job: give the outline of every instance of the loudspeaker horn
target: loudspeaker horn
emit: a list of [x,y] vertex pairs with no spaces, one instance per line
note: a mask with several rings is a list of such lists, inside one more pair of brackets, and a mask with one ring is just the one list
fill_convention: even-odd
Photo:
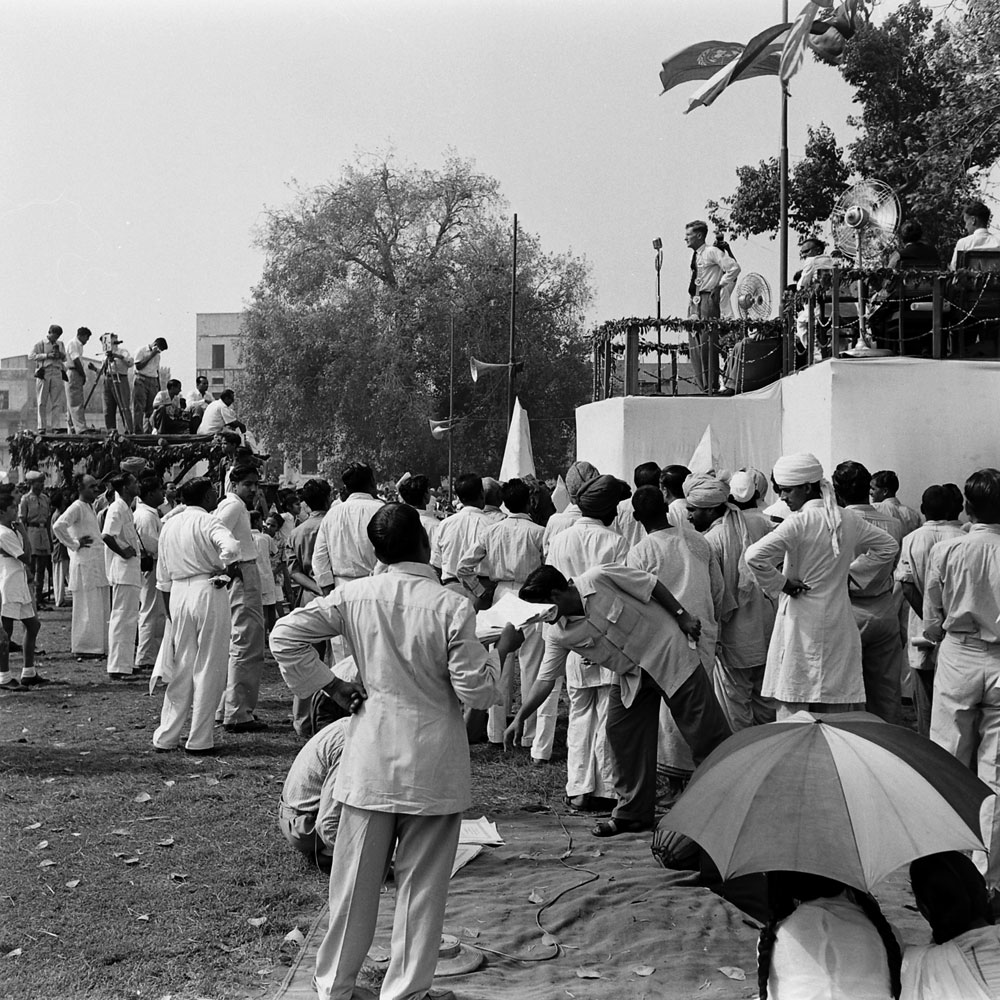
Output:
[[470,357],[470,369],[472,380],[476,382],[481,374],[493,370],[508,369],[509,365],[505,363],[499,364],[482,362],[473,357]]

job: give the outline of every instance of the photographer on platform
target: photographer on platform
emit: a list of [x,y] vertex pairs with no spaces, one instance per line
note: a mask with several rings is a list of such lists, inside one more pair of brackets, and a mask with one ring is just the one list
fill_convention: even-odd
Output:
[[160,390],[160,354],[168,349],[167,341],[160,336],[146,347],[139,350],[135,359],[135,368],[136,374],[133,391],[133,426],[135,434],[148,433],[151,429],[150,418],[152,413],[154,398]]
[[170,379],[165,390],[161,390],[153,400],[152,426],[155,431],[164,434],[187,434],[190,430],[190,416],[186,408],[186,401],[180,394],[182,384],[180,380]]
[[66,348],[61,342],[63,331],[61,326],[54,324],[48,328],[46,339],[35,344],[28,360],[37,366],[35,373],[37,384],[37,425],[39,432],[64,428],[65,391],[62,383],[66,380],[65,365],[67,358]]
[[134,362],[129,352],[121,345],[121,341],[114,332],[103,334],[100,339],[105,356],[104,366],[100,369],[92,363],[87,364],[90,370],[104,376],[103,396],[105,429],[117,430],[117,415],[120,411],[124,431],[132,434],[131,391],[128,379],[128,369],[132,367]]

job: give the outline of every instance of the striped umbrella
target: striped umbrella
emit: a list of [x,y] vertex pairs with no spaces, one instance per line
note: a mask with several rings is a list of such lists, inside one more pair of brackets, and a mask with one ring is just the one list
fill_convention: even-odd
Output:
[[900,866],[920,856],[946,850],[982,850],[980,807],[991,789],[942,748],[916,733],[862,712],[815,716],[803,711],[785,721],[742,730],[717,748],[699,767],[687,789],[658,827],[679,832],[695,840],[712,858],[724,878],[755,872],[786,870],[816,873],[867,890]]

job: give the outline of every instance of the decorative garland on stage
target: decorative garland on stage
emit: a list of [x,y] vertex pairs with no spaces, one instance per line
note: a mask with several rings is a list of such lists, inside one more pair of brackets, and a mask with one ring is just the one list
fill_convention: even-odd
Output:
[[[725,351],[749,335],[764,337],[777,337],[784,333],[784,324],[781,319],[753,320],[712,318],[702,319],[667,317],[659,321],[659,327],[671,330],[682,330],[689,334],[694,333],[714,334],[720,347]],[[658,323],[655,318],[642,318],[632,317],[607,321],[593,330],[592,341],[596,348],[610,342],[612,352],[619,354],[624,353],[624,343],[614,343],[614,337],[624,337],[630,328],[638,327],[640,331],[639,353],[656,353],[667,354],[676,349],[678,345],[656,344],[655,333]],[[653,330],[653,338],[648,337]]]

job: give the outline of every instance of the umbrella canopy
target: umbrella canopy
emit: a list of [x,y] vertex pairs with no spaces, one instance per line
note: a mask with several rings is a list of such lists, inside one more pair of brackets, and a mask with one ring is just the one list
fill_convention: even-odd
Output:
[[913,731],[888,724],[868,713],[847,713],[816,717],[803,711],[785,721],[741,730],[716,749],[700,766],[687,789],[659,826],[692,837],[711,857],[725,878],[755,872],[786,870],[816,873],[867,890],[900,866],[920,856],[946,850],[983,850],[979,808],[992,791],[945,750]]

